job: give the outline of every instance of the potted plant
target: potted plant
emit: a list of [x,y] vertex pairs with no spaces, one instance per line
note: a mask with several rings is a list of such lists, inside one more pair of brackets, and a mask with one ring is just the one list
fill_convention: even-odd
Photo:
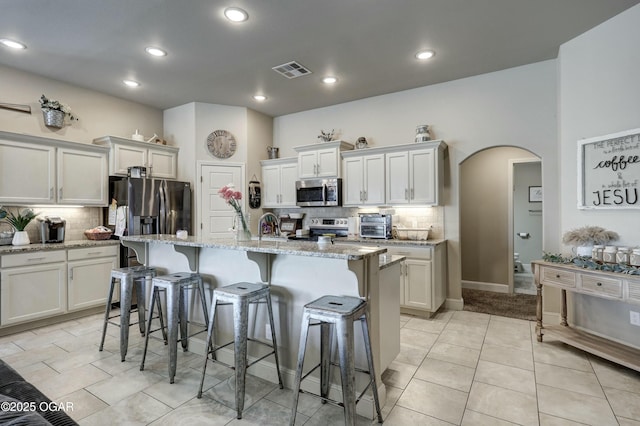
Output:
[[64,120],[65,116],[68,116],[70,120],[78,120],[73,114],[68,106],[63,104],[56,100],[49,99],[43,94],[39,100],[43,114],[45,125],[49,127],[62,128],[64,124]]
[[15,214],[6,210],[0,206],[0,219],[3,219],[9,223],[14,229],[16,231],[13,237],[12,244],[15,245],[26,245],[30,244],[30,240],[26,231],[25,230],[26,226],[39,214],[32,211],[34,210],[27,208]]
[[581,256],[590,256],[594,244],[605,245],[611,241],[618,240],[619,236],[616,232],[607,230],[598,226],[584,226],[566,232],[563,236],[563,243],[577,247],[576,248],[576,255]]

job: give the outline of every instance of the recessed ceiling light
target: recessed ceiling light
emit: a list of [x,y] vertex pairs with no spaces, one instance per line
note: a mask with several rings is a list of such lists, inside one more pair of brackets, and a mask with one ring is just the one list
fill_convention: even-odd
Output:
[[27,46],[24,44],[13,40],[7,39],[0,39],[0,43],[8,47],[15,49],[26,49]]
[[166,56],[167,54],[167,52],[157,47],[146,47],[145,51],[149,54],[153,56],[160,57]]
[[332,76],[327,76],[322,79],[322,82],[326,84],[333,84],[337,82],[337,78]]
[[132,80],[123,80],[123,83],[127,86],[132,88],[139,87],[140,85],[140,83],[136,81]]
[[267,98],[266,96],[262,95],[254,95],[253,98],[255,100],[261,102],[266,100]]
[[431,58],[435,55],[435,52],[432,50],[425,50],[417,53],[416,53],[415,57],[420,60],[425,60]]
[[226,18],[233,22],[243,22],[247,20],[248,20],[248,13],[242,9],[240,8],[234,7],[230,7],[226,9],[225,8],[224,14]]

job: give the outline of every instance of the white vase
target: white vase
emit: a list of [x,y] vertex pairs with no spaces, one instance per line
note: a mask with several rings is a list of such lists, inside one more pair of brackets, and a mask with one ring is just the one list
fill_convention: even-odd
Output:
[[592,255],[593,245],[585,245],[583,246],[579,246],[575,247],[575,254],[578,256],[584,256],[591,257]]
[[17,246],[30,244],[30,240],[27,232],[25,231],[16,231],[13,237],[12,241],[12,245]]

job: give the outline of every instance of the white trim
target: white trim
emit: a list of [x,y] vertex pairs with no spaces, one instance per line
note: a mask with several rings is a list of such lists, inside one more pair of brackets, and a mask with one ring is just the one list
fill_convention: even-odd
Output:
[[445,302],[445,308],[449,310],[462,311],[464,306],[464,303],[462,298],[455,299],[453,298],[447,298]]
[[504,284],[492,283],[461,280],[461,287],[463,288],[479,290],[488,291],[499,293],[510,293],[508,285]]

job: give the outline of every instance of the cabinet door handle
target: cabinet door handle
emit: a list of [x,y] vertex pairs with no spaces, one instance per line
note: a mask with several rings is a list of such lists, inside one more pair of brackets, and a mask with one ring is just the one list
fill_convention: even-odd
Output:
[[49,197],[52,201],[54,197],[54,189],[52,186],[50,189],[50,197]]
[[360,191],[360,201],[363,201],[363,191]]
[[368,199],[368,194],[366,190],[364,192],[363,190],[364,196],[364,201],[367,201]]
[[408,194],[408,190],[409,189],[405,188],[405,200],[408,200],[409,199]]
[[71,279],[73,279],[73,274],[74,268],[70,268],[69,273],[69,279],[73,280]]
[[39,257],[37,258],[30,258],[26,260],[30,262],[33,261],[41,261],[45,259],[45,257]]
[[62,199],[63,189],[64,188],[59,188],[59,194],[58,196],[60,201]]
[[91,252],[87,253],[87,255],[99,255],[103,253],[101,252]]
[[416,198],[414,196],[414,188],[411,188],[411,199],[412,199]]

